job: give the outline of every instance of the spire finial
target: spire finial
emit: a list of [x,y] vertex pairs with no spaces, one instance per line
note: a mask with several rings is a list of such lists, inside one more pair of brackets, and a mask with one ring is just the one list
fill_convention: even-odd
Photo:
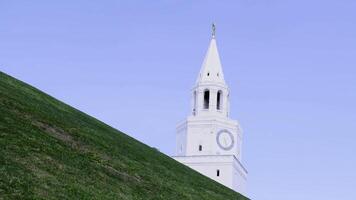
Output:
[[215,36],[216,28],[215,23],[212,23],[212,37],[215,38]]

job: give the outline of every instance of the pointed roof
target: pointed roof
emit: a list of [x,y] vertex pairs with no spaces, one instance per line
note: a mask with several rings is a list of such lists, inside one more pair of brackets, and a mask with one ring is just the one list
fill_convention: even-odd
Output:
[[224,76],[222,68],[218,51],[215,36],[215,32],[214,30],[213,34],[209,47],[204,60],[199,74],[197,79],[196,84],[207,82],[211,82],[216,83],[225,84]]

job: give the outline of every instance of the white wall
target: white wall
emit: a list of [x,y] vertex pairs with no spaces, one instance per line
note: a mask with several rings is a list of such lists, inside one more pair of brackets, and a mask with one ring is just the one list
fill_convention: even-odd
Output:
[[[242,132],[239,126],[237,121],[229,119],[225,117],[215,118],[217,117],[204,116],[200,117],[196,116],[197,117],[188,117],[188,119],[177,126],[177,132],[176,155],[180,156],[185,155],[191,156],[192,155],[235,155],[239,160],[241,156]],[[233,135],[235,146],[230,150],[224,150],[220,148],[217,144],[216,139],[217,133],[223,129],[229,130]],[[204,147],[200,152],[198,148],[200,144]],[[180,146],[183,146],[183,151],[180,151]]]
[[[247,171],[244,170],[242,166],[238,161],[233,155],[208,155],[204,156],[178,156],[172,157],[182,163],[188,166],[202,174],[242,194],[246,195],[246,183]],[[219,176],[217,176],[217,170],[221,170]]]

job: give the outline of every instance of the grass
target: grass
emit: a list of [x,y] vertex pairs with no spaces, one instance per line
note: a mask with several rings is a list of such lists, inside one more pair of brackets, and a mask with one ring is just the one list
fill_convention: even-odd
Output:
[[205,177],[152,148],[103,123],[96,119],[85,114],[26,84],[0,72],[0,199],[141,199],[150,200],[191,199],[198,200],[207,199],[222,200],[233,199],[243,200],[248,199],[241,195]]

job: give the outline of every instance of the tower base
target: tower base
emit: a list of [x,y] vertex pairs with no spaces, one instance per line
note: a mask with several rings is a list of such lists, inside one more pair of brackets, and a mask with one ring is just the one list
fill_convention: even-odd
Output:
[[173,156],[174,159],[180,162],[202,174],[222,184],[243,195],[246,195],[246,191],[247,173],[248,173],[244,167],[234,155],[200,155],[198,156]]

